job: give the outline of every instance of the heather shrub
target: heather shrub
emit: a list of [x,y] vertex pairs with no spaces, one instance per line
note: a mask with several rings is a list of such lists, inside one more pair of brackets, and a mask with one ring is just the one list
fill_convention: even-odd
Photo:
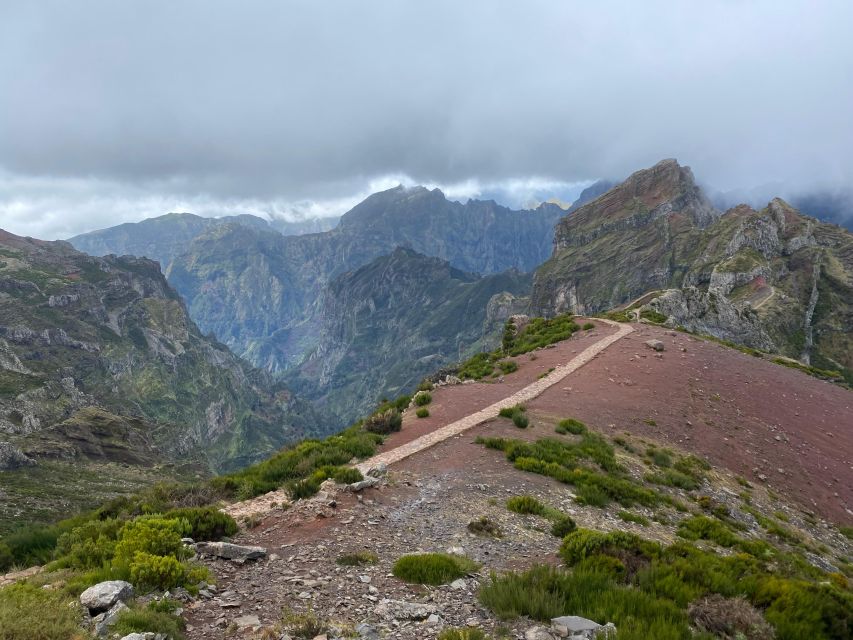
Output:
[[392,571],[397,578],[409,583],[433,585],[441,585],[462,577],[477,569],[478,565],[469,559],[461,556],[442,553],[424,553],[403,556],[395,562]]

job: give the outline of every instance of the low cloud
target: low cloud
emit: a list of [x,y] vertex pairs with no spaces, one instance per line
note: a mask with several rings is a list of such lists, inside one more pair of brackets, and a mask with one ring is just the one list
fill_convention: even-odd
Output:
[[853,183],[853,41],[853,3],[833,0],[680,3],[672,1],[583,3],[437,0],[427,3],[401,1],[229,2],[213,0],[131,3],[100,0],[26,2],[10,0],[0,10],[0,228],[53,237],[178,209],[213,215],[240,212],[292,215],[335,214],[372,186],[403,176],[463,193],[496,194],[514,206],[538,198],[550,183],[557,196],[595,178],[619,178],[666,157],[678,157],[704,182],[723,192],[777,181],[793,192]]

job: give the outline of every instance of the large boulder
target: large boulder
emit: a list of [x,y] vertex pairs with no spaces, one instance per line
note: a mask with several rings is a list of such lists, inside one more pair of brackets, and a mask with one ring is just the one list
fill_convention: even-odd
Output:
[[202,555],[212,556],[239,562],[244,562],[248,560],[256,560],[265,557],[267,553],[266,549],[258,546],[245,546],[224,542],[198,542],[195,547],[197,552]]
[[34,460],[30,458],[19,449],[7,442],[0,442],[0,471],[13,470],[27,466],[32,466],[36,464]]
[[86,589],[80,596],[80,603],[89,610],[90,615],[94,616],[111,609],[119,602],[124,602],[133,597],[134,593],[133,586],[129,583],[124,581],[116,580],[102,582]]
[[109,634],[112,627],[116,624],[121,613],[130,609],[122,601],[118,601],[107,611],[99,614],[93,618],[93,629],[95,636],[101,638],[105,637]]

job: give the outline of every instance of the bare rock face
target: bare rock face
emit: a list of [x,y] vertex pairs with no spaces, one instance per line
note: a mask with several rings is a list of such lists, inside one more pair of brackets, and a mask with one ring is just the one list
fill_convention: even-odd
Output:
[[35,465],[37,463],[26,455],[19,449],[6,442],[0,442],[0,471],[7,471]]
[[664,292],[649,307],[669,317],[669,326],[680,326],[754,348],[777,353],[853,378],[853,235],[844,229],[804,216],[778,197],[760,211],[743,204],[722,213],[715,211],[697,185],[689,169],[667,160],[631,176],[624,182],[563,218],[556,227],[554,255],[536,271],[531,299],[531,312],[547,316],[564,312],[591,314],[618,307],[651,293]]
[[89,610],[92,616],[108,611],[114,607],[117,603],[126,601],[133,597],[134,593],[133,586],[128,582],[116,580],[117,581],[107,581],[99,583],[85,590],[80,596],[80,603]]

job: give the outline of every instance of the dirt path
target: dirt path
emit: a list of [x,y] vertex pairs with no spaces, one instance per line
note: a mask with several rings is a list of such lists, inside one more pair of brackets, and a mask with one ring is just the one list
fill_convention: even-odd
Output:
[[380,464],[393,464],[467,430],[489,419],[497,417],[501,409],[511,407],[531,401],[581,367],[618,340],[633,332],[633,328],[627,324],[622,324],[606,320],[600,320],[610,325],[618,327],[618,331],[595,342],[567,363],[556,368],[545,376],[520,390],[478,411],[409,442],[376,455],[355,466],[363,473]]
[[[500,409],[531,401],[595,358],[611,345],[633,332],[633,326],[597,318],[594,323],[600,323],[612,331],[597,339],[596,331],[586,335],[578,334],[576,338],[558,344],[552,349],[541,350],[535,363],[525,362],[518,373],[508,376],[505,384],[481,384],[458,385],[441,389],[430,407],[431,417],[424,420],[413,420],[407,415],[404,419],[403,430],[389,437],[380,453],[355,466],[363,473],[381,463],[393,464],[461,433],[487,420],[497,417]],[[248,500],[227,505],[223,510],[236,519],[266,514],[279,506],[291,502],[284,488]],[[579,354],[571,349],[589,342]],[[443,393],[449,395],[450,402],[442,402],[439,396]],[[476,406],[484,407],[472,412]]]

